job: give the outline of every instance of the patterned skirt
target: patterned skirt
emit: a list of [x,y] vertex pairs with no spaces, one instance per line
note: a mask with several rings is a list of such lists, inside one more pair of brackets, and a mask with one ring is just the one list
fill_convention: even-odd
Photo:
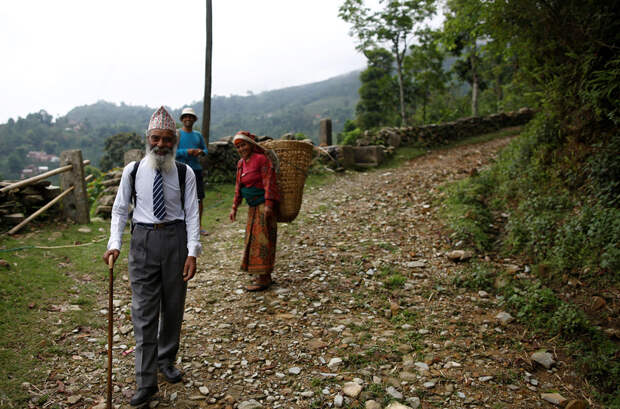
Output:
[[276,245],[277,237],[277,223],[275,214],[266,220],[264,213],[264,203],[260,205],[248,208],[248,217],[246,226],[245,243],[243,258],[240,269],[251,274],[270,274],[273,270],[275,262]]

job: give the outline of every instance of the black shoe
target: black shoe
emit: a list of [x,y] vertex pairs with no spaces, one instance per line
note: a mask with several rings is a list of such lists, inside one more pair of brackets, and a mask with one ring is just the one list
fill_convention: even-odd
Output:
[[153,395],[158,392],[158,386],[152,386],[154,387],[149,387],[138,389],[130,401],[130,405],[135,406],[139,406],[148,402]]
[[176,383],[181,381],[182,379],[182,374],[177,368],[170,364],[171,365],[163,366],[165,367],[160,367],[160,371],[166,380],[171,383]]

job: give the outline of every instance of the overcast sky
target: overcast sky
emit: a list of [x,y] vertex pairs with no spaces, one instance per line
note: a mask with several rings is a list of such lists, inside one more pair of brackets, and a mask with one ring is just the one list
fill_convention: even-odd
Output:
[[[75,106],[94,103],[99,100],[155,107],[163,104],[176,108],[203,98],[204,83],[205,25],[205,0],[98,0],[17,0],[4,2],[0,9],[0,54],[3,58],[0,67],[0,123],[44,109],[54,116],[64,115]],[[365,58],[355,50],[355,40],[348,35],[349,25],[338,18],[338,10],[341,0],[213,0],[213,95],[245,95],[247,91],[258,92],[319,81],[365,67]]]

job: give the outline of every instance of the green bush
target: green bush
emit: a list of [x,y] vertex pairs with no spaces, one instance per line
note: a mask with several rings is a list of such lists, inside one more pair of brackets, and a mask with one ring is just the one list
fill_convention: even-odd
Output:
[[590,325],[588,320],[583,312],[571,304],[567,303],[562,303],[554,312],[550,320],[551,328],[554,333],[560,334],[567,339],[572,339],[588,333],[590,329]]
[[490,271],[487,265],[476,263],[468,268],[459,275],[454,278],[454,284],[460,287],[475,290],[482,290],[489,291],[493,289],[493,280],[495,275],[494,272]]
[[611,207],[612,206],[616,207],[620,206],[620,154],[620,133],[615,132],[607,143],[597,143],[593,147],[595,153],[587,160],[586,171],[589,177],[591,184],[591,190],[593,195],[602,202]]
[[356,128],[350,131],[344,131],[338,135],[338,143],[341,145],[355,145],[355,143],[362,133],[362,131],[360,128]]
[[540,281],[526,284],[524,287],[506,287],[504,291],[505,300],[505,304],[515,312],[517,317],[520,321],[528,323],[529,326],[539,332],[550,328],[550,323],[553,316],[561,301],[555,295],[551,289],[543,286]]
[[[456,239],[465,240],[480,251],[491,250],[529,260],[538,276],[533,282],[513,281],[498,291],[504,296],[504,304],[517,318],[537,333],[556,338],[571,346],[586,376],[599,388],[601,401],[611,405],[620,403],[620,365],[617,359],[620,349],[591,324],[583,311],[575,305],[563,301],[542,283],[553,281],[560,274],[574,275],[587,280],[587,285],[596,288],[612,285],[619,282],[620,257],[620,138],[615,133],[602,137],[597,144],[589,146],[575,136],[567,137],[559,121],[550,115],[539,115],[499,156],[498,161],[488,170],[473,178],[455,183],[445,188],[444,215]],[[475,290],[491,288],[492,272],[475,265],[454,281],[457,285]],[[488,225],[499,223],[493,220],[493,214],[506,213],[508,217],[497,235]]]
[[599,399],[607,403],[606,407],[611,408],[620,408],[620,362],[617,357],[620,353],[620,349],[616,343],[610,340],[598,331],[593,329],[589,338],[580,340],[573,343],[570,348],[573,353],[582,372],[586,373],[591,382],[598,386],[600,393]]
[[404,287],[404,285],[406,281],[406,277],[405,277],[398,273],[391,275],[385,282],[385,287],[391,289],[400,288]]
[[493,179],[486,173],[478,177],[457,182],[443,189],[449,194],[445,202],[446,206],[443,211],[443,215],[447,220],[456,240],[461,240],[481,251],[489,249],[492,243],[493,232],[490,226],[493,222],[493,216],[486,201],[493,189]]
[[[551,249],[550,260],[561,271],[579,271],[586,267],[592,270],[602,269],[611,272],[620,271],[620,208],[607,208],[597,204],[587,204],[575,214],[570,214],[558,230],[556,246]],[[618,281],[617,274],[611,274],[611,280]]]

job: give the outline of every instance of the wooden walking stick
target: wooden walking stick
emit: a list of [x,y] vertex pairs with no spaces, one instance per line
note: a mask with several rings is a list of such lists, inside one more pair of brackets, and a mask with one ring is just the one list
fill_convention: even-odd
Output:
[[111,253],[108,259],[109,271],[109,287],[108,320],[108,347],[107,356],[108,360],[107,367],[107,409],[112,409],[112,355],[113,333],[113,275],[114,257]]

